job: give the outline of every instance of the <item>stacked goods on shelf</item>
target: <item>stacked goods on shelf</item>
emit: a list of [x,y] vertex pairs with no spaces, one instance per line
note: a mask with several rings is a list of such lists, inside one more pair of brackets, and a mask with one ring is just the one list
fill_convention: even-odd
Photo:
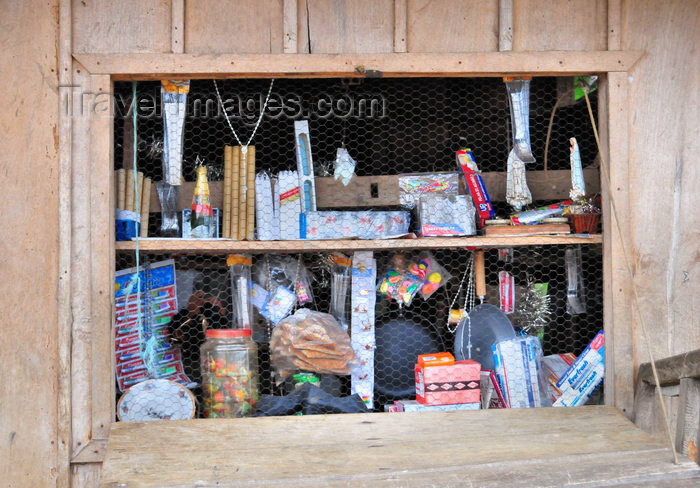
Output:
[[561,354],[555,354],[543,357],[542,360],[542,371],[546,380],[547,392],[552,402],[554,402],[561,396],[561,392],[557,387],[557,383],[560,379],[572,365],[576,359],[575,355],[571,353],[565,353]]
[[543,406],[539,384],[539,364],[542,354],[539,338],[532,336],[524,336],[496,343],[492,347],[496,376],[507,404],[508,408],[527,408]]
[[117,184],[116,193],[116,240],[128,240],[134,237],[147,237],[150,202],[151,186],[152,182],[150,178],[144,178],[144,173],[133,170],[120,169],[115,171]]
[[480,364],[472,360],[456,361],[451,353],[419,354],[414,370],[416,386],[416,401],[422,404],[427,405],[474,404],[473,409],[480,409]]

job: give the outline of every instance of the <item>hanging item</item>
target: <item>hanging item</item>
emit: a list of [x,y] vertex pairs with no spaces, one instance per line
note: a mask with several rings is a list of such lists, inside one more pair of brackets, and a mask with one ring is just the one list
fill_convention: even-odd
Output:
[[252,318],[252,302],[250,294],[250,290],[252,285],[251,274],[252,258],[247,255],[234,255],[232,254],[227,257],[227,264],[229,268],[234,321],[237,329],[250,329]]
[[570,199],[575,202],[579,202],[584,199],[586,192],[580,153],[576,138],[572,137],[569,140],[571,146],[570,151],[571,180],[572,184],[570,192]]
[[573,247],[568,247],[565,251],[565,262],[567,277],[567,313],[571,315],[581,314],[586,312],[585,294],[582,267],[582,258],[580,245]]
[[536,162],[530,146],[529,121],[529,96],[530,78],[523,78],[517,79],[506,76],[505,81],[509,97],[513,138],[513,147],[508,155],[507,170],[507,177],[506,200],[516,211],[520,211],[525,206],[532,202],[532,197],[526,181],[525,165]]
[[311,150],[308,120],[294,121],[295,140],[297,160],[297,169],[302,202],[301,201],[302,212],[316,211],[315,179],[314,175],[313,160]]
[[182,182],[182,161],[184,134],[184,125],[186,110],[186,100],[190,84],[189,80],[161,80],[162,111],[164,119],[164,136],[163,167],[164,181],[173,186],[179,186]]
[[207,176],[207,168],[203,165],[199,165],[196,170],[197,174],[197,178],[192,199],[191,212],[189,217],[190,231],[190,238],[197,239],[209,239],[214,237],[215,231],[215,224],[213,212],[210,202],[210,194]]
[[375,309],[376,301],[375,284],[377,272],[376,267],[376,261],[372,251],[359,251],[354,253],[352,260],[351,279],[351,344],[357,359],[357,365],[351,372],[351,392],[360,396],[367,407],[373,408],[375,377],[375,351],[376,347],[375,328]]
[[342,147],[337,149],[336,153],[336,157],[333,164],[334,170],[333,176],[335,180],[340,180],[343,185],[347,186],[351,180],[355,175],[354,173],[356,165],[356,161],[353,159],[345,148]]
[[511,320],[514,325],[528,334],[536,336],[543,340],[544,329],[549,322],[549,317],[551,313],[550,304],[550,297],[548,293],[548,283],[537,283],[533,280],[529,280],[524,290],[519,296],[517,306]]
[[503,270],[498,273],[499,281],[499,288],[500,308],[504,313],[509,314],[513,313],[515,304],[515,283],[513,275],[509,271]]
[[330,312],[346,331],[348,328],[348,319],[346,315],[346,310],[347,300],[350,283],[350,273],[352,262],[350,258],[340,253],[333,253],[330,258],[332,262],[331,272],[331,281],[330,285],[331,289]]

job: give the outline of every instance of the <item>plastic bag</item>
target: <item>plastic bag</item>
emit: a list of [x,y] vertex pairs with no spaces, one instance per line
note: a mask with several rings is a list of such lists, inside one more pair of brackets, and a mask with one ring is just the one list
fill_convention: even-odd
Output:
[[161,236],[166,237],[178,237],[180,232],[177,215],[178,211],[178,187],[171,185],[164,181],[160,181],[156,183],[156,187],[161,207],[161,212],[162,216],[161,223]]
[[286,396],[279,396],[263,395],[257,405],[256,416],[265,416],[325,414],[352,413],[365,413],[369,411],[358,394],[344,397],[336,397],[309,383],[305,383]]
[[421,282],[419,292],[423,299],[427,299],[449,280],[451,276],[437,261],[431,253],[426,251],[421,253],[416,261],[409,269],[409,273],[414,274],[418,271],[420,276]]
[[345,375],[349,373],[355,357],[348,335],[332,315],[305,309],[299,309],[296,313],[282,320],[272,333],[270,345],[271,362],[278,376],[283,379],[298,369],[320,373]]
[[291,256],[274,255],[256,263],[256,281],[264,285],[264,287],[273,294],[278,286],[283,286],[290,290],[294,291],[299,304],[303,305],[313,302],[313,296],[311,291],[310,280],[306,267],[296,258]]
[[[416,268],[412,274],[408,272],[409,267],[406,263],[406,256],[402,254],[395,254],[387,270],[377,284],[377,291],[380,296],[397,302],[402,306],[408,306],[418,292],[421,285],[421,280],[418,275],[419,273]],[[410,265],[415,265],[415,262]]]

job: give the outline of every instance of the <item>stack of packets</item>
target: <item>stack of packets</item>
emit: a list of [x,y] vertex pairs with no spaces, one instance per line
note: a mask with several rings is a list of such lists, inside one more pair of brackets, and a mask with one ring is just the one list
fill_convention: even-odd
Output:
[[571,366],[577,358],[573,353],[564,353],[562,354],[555,354],[543,357],[541,362],[542,372],[546,381],[547,393],[553,403],[561,396],[561,392],[556,385],[559,380]]
[[372,251],[356,251],[352,257],[351,304],[351,344],[358,362],[357,366],[351,371],[351,393],[359,395],[369,409],[373,409],[374,385],[374,360],[376,344],[375,335],[375,314],[376,296],[374,289],[376,278],[376,260]]
[[497,379],[494,371],[482,370],[480,373],[481,379],[481,383],[480,387],[481,391],[481,409],[499,409],[506,408],[506,402]]
[[437,405],[425,405],[415,400],[398,400],[391,404],[387,404],[384,408],[386,412],[412,412],[435,411],[468,410],[478,410],[482,407],[480,403],[467,403],[459,404]]
[[[162,378],[177,382],[189,387],[196,385],[185,375],[179,348],[172,347],[169,343],[168,324],[178,309],[175,282],[174,260],[166,260],[146,267],[141,266],[137,275],[135,268],[118,271],[115,277],[115,370],[119,390],[124,391],[134,385],[151,378]],[[143,352],[149,339],[153,344],[151,348],[153,356],[150,371],[146,364]]]
[[470,409],[477,409],[481,408],[480,397],[480,364],[472,360],[455,361],[453,354],[445,352],[440,353],[419,355],[415,369],[416,401],[424,405],[441,405],[474,404]]
[[571,407],[584,405],[596,388],[602,383],[604,376],[604,332],[600,331],[576,360],[557,382],[555,387],[562,393],[552,406],[559,407]]
[[507,408],[527,408],[544,406],[549,403],[543,400],[539,385],[539,363],[542,357],[542,351],[539,339],[533,336],[524,336],[497,343],[492,346],[496,377],[504,397]]
[[420,223],[420,235],[424,237],[467,236],[476,234],[475,209],[470,197],[466,195],[458,195],[442,196],[432,195],[419,198],[418,212]]

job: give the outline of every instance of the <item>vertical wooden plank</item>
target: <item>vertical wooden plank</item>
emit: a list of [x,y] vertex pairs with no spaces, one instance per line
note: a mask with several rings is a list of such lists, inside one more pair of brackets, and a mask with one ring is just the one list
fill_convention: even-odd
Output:
[[298,22],[298,4],[297,0],[284,0],[283,9],[283,27],[284,31],[283,50],[284,53],[296,53],[298,40],[297,36]]
[[309,17],[308,0],[298,0],[297,7],[297,18],[298,22],[297,29],[297,53],[309,53],[310,46],[309,37],[309,32],[308,28],[309,24]]
[[621,50],[622,16],[622,0],[608,0],[607,5],[608,8],[607,13],[608,18],[607,25],[607,50]]
[[520,51],[575,50],[605,50],[607,46],[607,0],[513,0],[513,50]]
[[460,0],[433,1],[429,0],[407,0],[407,51],[412,52],[482,52],[497,51],[499,46],[499,5],[497,0],[471,0],[467,2]]
[[[610,73],[600,81],[601,101],[608,106],[607,123],[608,168],[602,172],[603,209],[604,297],[604,313],[606,328],[606,350],[613,352],[606,355],[606,402],[617,407],[628,416],[632,416],[634,393],[634,367],[638,364],[633,345],[633,334],[631,300],[633,295],[631,279],[623,252],[623,245],[628,252],[633,252],[629,238],[628,218],[629,213],[628,158],[629,143],[628,98],[628,84],[626,73]],[[633,261],[635,256],[628,256]]]
[[499,0],[499,51],[511,51],[513,48],[513,0]]
[[185,45],[184,36],[185,32],[185,28],[184,24],[185,20],[185,0],[171,0],[171,53],[183,53]]
[[171,52],[171,0],[121,0],[117,2],[110,2],[95,0],[73,0],[72,6],[73,28],[73,46],[74,52],[82,53],[91,52],[112,53]]
[[394,0],[367,0],[343,1],[305,0],[308,14],[307,27],[310,45],[309,52],[314,53],[358,53],[393,52],[394,48]]
[[113,160],[112,156],[113,114],[112,84],[109,75],[92,75],[91,82],[95,102],[92,108],[90,130],[91,135],[90,156],[91,169],[90,176],[90,232],[92,253],[90,263],[91,285],[92,347],[92,437],[107,438],[110,425],[114,417],[114,392],[112,339],[114,264],[114,207]]
[[185,52],[206,54],[223,53],[255,53],[266,54],[283,52],[284,38],[284,9],[283,0],[239,0],[232,2],[225,0],[201,0],[185,2]]
[[92,423],[92,332],[91,293],[92,285],[90,265],[92,255],[91,240],[90,209],[91,157],[90,116],[93,95],[89,74],[80,64],[73,61],[73,88],[70,92],[70,107],[72,118],[72,213],[71,304],[73,319],[71,361],[72,441],[71,451],[76,453],[91,439]]
[[[700,103],[695,95],[700,89],[700,64],[696,51],[700,11],[692,2],[677,0],[662,3],[646,0],[623,3],[622,49],[641,49],[647,54],[628,74],[631,100],[629,118],[635,121],[629,140],[630,176],[630,212],[627,216],[630,226],[630,238],[635,246],[634,280],[644,299],[640,302],[641,312],[646,319],[652,353],[657,358],[676,355],[700,347],[700,306],[697,297],[700,269],[697,246],[687,244],[699,242],[700,232],[697,223],[698,194],[693,182],[700,181],[700,172],[694,156],[700,149],[700,141],[697,135],[697,114],[700,109]],[[636,320],[634,347],[644,353],[638,360],[647,363],[646,343]],[[653,148],[654,158],[647,157]]]
[[676,444],[676,450],[692,460],[696,462],[700,462],[700,456],[698,456],[698,436],[700,432],[700,379],[696,378],[681,378],[680,383],[680,397],[679,401],[675,436]]
[[0,87],[0,130],[3,148],[0,154],[0,178],[2,185],[0,196],[0,276],[0,353],[3,382],[0,388],[0,483],[4,486],[56,486],[59,476],[58,458],[66,455],[58,452],[58,393],[59,341],[57,292],[58,288],[59,230],[59,135],[58,94],[59,4],[56,0],[30,0],[23,2],[3,2],[0,17]]
[[407,0],[394,0],[394,52],[407,52]]
[[57,67],[59,84],[58,115],[59,119],[58,198],[59,235],[58,240],[58,286],[57,293],[58,315],[58,353],[57,376],[58,397],[57,412],[57,448],[58,452],[57,465],[56,486],[70,486],[71,432],[71,338],[72,334],[71,293],[71,228],[72,220],[71,163],[72,120],[69,112],[61,101],[72,88],[72,47],[71,24],[71,0],[61,0],[59,5],[58,30],[58,63]]
[[91,463],[87,464],[76,464],[71,467],[72,477],[72,481],[71,488],[94,488],[98,486],[100,480],[101,468],[101,464],[95,463]]

